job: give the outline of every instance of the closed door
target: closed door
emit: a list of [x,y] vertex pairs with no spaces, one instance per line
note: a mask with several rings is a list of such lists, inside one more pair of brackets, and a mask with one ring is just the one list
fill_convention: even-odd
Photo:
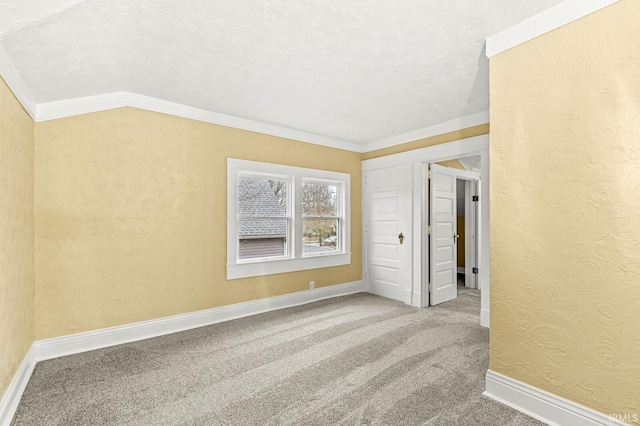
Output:
[[367,238],[367,268],[365,277],[368,292],[410,304],[411,278],[411,198],[412,170],[411,165],[405,165],[367,172],[365,176],[365,205],[368,222],[364,225]]
[[456,170],[449,168],[431,164],[429,181],[430,195],[429,200],[430,222],[429,256],[430,262],[430,305],[435,305],[457,298],[457,253],[456,188]]

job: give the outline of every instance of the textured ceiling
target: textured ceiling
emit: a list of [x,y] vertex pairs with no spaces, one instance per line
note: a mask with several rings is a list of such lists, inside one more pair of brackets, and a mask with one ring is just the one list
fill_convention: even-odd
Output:
[[130,92],[207,110],[342,140],[364,144],[488,111],[488,62],[484,53],[484,39],[561,1],[557,0],[406,0],[402,1],[362,0],[353,1],[331,0],[198,0],[183,2],[164,0],[3,0],[0,5],[0,43],[29,89],[36,104],[117,92]]

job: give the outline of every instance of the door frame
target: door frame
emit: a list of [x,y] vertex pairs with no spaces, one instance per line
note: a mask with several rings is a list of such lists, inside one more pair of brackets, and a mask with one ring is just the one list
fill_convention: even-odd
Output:
[[[489,265],[489,215],[490,201],[489,197],[490,179],[489,134],[474,137],[362,161],[362,169],[363,177],[366,171],[380,169],[403,164],[413,164],[413,184],[412,207],[413,211],[412,252],[412,272],[413,279],[412,286],[415,297],[411,297],[413,306],[425,307],[428,280],[425,280],[425,266],[423,261],[427,255],[424,235],[427,231],[425,214],[427,206],[427,201],[424,195],[427,182],[425,178],[425,164],[474,155],[481,155],[480,187],[481,205],[478,214],[478,226],[476,230],[478,245],[478,257],[477,262],[479,270],[477,280],[478,286],[481,290],[481,301],[480,326],[489,327],[490,276]],[[363,248],[368,246],[367,235],[363,228]],[[363,250],[363,277],[367,253]],[[365,221],[363,217],[363,226]]]
[[[481,177],[479,172],[445,167],[452,170],[456,176],[456,181],[463,180],[465,184],[464,186],[465,232],[465,287],[476,288],[478,282],[476,275],[472,273],[473,265],[477,265],[476,260],[478,250],[475,244],[468,244],[471,237],[475,237],[477,231],[476,226],[476,218],[475,214],[470,214],[475,210],[475,206],[472,201],[472,196],[477,195],[475,182],[479,182]],[[431,250],[428,232],[422,235],[428,256],[422,258],[423,266],[427,283],[427,291],[430,284],[433,292],[433,287],[430,260],[431,262]],[[430,171],[432,165],[444,167],[436,163],[427,163],[424,164],[427,181],[425,185],[425,191],[423,196],[427,201],[425,205],[424,215],[428,227],[429,213],[429,189],[430,181],[433,177]],[[431,291],[425,292],[425,306],[431,306]],[[482,206],[482,202],[479,198],[478,205]]]
[[464,203],[465,214],[465,287],[473,289],[479,289],[476,275],[473,272],[473,267],[478,264],[476,258],[478,249],[476,236],[477,230],[477,205],[474,204],[473,197],[479,194],[478,188],[479,184],[471,180],[465,180],[465,205]]

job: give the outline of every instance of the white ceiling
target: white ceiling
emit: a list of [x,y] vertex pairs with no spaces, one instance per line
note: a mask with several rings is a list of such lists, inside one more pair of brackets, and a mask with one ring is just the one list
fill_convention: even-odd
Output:
[[201,109],[358,144],[367,144],[488,111],[488,63],[483,49],[486,38],[560,2],[560,0],[406,0],[402,1],[364,0],[197,0],[181,2],[169,0],[2,0],[0,7],[0,43],[37,104],[125,91]]

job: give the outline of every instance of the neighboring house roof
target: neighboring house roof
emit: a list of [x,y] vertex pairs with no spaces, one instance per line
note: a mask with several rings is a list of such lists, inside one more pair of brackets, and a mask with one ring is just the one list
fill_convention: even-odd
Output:
[[[258,217],[264,216],[275,217],[286,217],[285,207],[281,206],[267,179],[238,176],[238,215]],[[287,232],[287,220],[259,220],[243,221],[239,222],[239,236],[242,238],[282,238],[286,237]]]

